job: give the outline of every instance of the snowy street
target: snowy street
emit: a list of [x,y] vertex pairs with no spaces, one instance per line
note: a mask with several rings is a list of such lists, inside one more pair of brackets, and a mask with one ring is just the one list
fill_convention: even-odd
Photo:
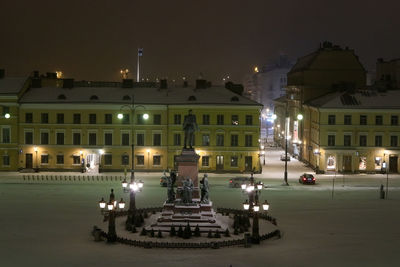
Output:
[[[115,189],[117,199],[122,197],[128,203],[128,195],[123,193],[119,182],[57,181],[24,181],[20,173],[0,173],[0,199],[1,215],[0,220],[1,266],[217,266],[307,266],[395,266],[400,242],[400,216],[398,211],[400,202],[400,176],[389,174],[389,200],[379,200],[379,184],[386,184],[386,175],[336,175],[334,192],[332,199],[332,183],[335,175],[317,175],[317,185],[302,185],[298,183],[299,174],[309,171],[302,164],[292,159],[288,164],[289,182],[290,186],[282,186],[284,162],[279,160],[280,150],[267,152],[266,163],[262,174],[255,175],[256,180],[262,180],[266,186],[261,195],[261,201],[267,198],[270,203],[270,214],[278,219],[278,228],[283,232],[283,239],[266,241],[259,245],[254,245],[250,248],[233,248],[198,250],[171,250],[135,248],[124,245],[108,245],[104,242],[96,243],[90,234],[93,225],[101,225],[102,217],[97,206],[101,197],[108,198],[111,187]],[[228,187],[228,179],[239,175],[235,174],[210,174],[210,195],[215,207],[225,207],[240,208],[246,196],[242,194],[240,189]],[[159,186],[160,173],[138,173],[135,175],[146,183],[142,192],[137,194],[137,207],[161,206],[166,197],[166,189]]]

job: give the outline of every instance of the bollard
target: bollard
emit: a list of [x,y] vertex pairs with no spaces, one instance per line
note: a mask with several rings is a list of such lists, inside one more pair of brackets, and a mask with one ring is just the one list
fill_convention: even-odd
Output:
[[380,199],[385,199],[385,193],[383,184],[381,184],[380,189]]

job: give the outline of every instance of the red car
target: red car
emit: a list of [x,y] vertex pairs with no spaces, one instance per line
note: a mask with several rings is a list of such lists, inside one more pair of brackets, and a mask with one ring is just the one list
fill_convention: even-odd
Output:
[[315,184],[316,179],[315,178],[312,174],[303,173],[305,174],[301,175],[299,179],[299,183],[306,184]]

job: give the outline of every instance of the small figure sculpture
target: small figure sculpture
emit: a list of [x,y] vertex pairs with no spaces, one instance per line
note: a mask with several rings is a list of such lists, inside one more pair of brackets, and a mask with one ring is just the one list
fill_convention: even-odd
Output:
[[184,138],[184,148],[186,149],[188,145],[192,150],[194,143],[194,133],[197,129],[198,131],[198,126],[196,122],[196,117],[193,113],[192,115],[192,110],[189,110],[188,115],[185,115],[183,125],[183,129],[185,133]]
[[184,204],[192,203],[192,197],[193,185],[194,187],[192,180],[191,180],[188,175],[185,180],[183,182],[182,199]]
[[209,187],[208,178],[208,174],[204,174],[204,175],[201,181],[200,180],[201,186],[201,203],[209,203]]
[[166,177],[167,185],[167,198],[168,196],[167,202],[170,203],[174,202],[175,200],[175,193],[173,187],[174,189],[174,184],[176,180],[176,175],[174,171],[172,171],[169,177],[167,176],[166,175],[164,170],[164,176]]

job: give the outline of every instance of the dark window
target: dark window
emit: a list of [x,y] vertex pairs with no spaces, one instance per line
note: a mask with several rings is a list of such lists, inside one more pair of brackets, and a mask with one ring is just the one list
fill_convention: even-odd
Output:
[[247,147],[251,147],[252,145],[252,135],[245,135],[245,146]]
[[122,155],[121,160],[121,165],[129,165],[129,155]]
[[365,135],[360,135],[360,146],[367,146],[367,136]]
[[153,134],[153,146],[161,146],[161,134]]
[[2,115],[5,116],[5,115],[10,113],[10,108],[9,107],[3,106],[3,110]]
[[396,115],[392,115],[391,118],[391,125],[398,125],[398,116]]
[[25,123],[33,123],[33,114],[31,113],[25,113]]
[[96,114],[89,114],[89,123],[92,124],[96,124]]
[[210,144],[210,138],[209,134],[203,134],[202,137],[202,145],[205,146],[209,146]]
[[25,132],[25,144],[33,144],[33,132]]
[[238,157],[236,156],[232,156],[231,159],[231,167],[238,167]]
[[216,146],[224,146],[224,134],[217,134],[216,137]]
[[140,146],[144,146],[144,137],[145,139],[144,133],[138,133],[136,134],[136,138],[137,144],[135,145]]
[[239,123],[239,116],[237,115],[232,115],[231,118],[231,124],[234,125],[238,125]]
[[218,115],[217,116],[217,125],[224,125],[224,115],[220,114]]
[[161,156],[159,155],[154,155],[153,158],[153,165],[161,165]]
[[41,123],[46,124],[48,123],[48,117],[49,119],[48,114],[49,113],[41,113]]
[[174,114],[174,124],[178,125],[181,124],[181,114]]
[[64,164],[64,155],[57,155],[56,158],[56,164]]
[[73,164],[76,165],[81,164],[80,161],[81,157],[79,156],[73,156]]
[[104,154],[104,164],[107,165],[112,165],[112,154]]
[[398,145],[398,136],[391,136],[390,139],[390,145],[393,147],[397,147]]
[[44,145],[50,144],[49,143],[49,133],[47,132],[41,132],[41,141],[40,143]]
[[144,156],[142,155],[138,155],[137,157],[136,155],[137,165],[144,165]]
[[130,124],[130,115],[128,114],[123,114],[122,123],[125,124]]
[[344,115],[344,124],[347,125],[351,125],[352,123],[352,116],[350,115]]
[[137,114],[137,124],[141,125],[145,123],[144,122],[143,114]]
[[377,115],[375,118],[375,124],[378,125],[382,125],[383,123],[383,119],[382,115]]
[[3,166],[10,166],[10,159],[9,155],[3,155]]
[[97,141],[96,138],[97,140],[97,134],[95,133],[89,133],[89,145],[96,145]]
[[203,114],[203,119],[202,124],[205,125],[209,125],[210,123],[210,115],[206,114]]
[[81,145],[81,134],[79,133],[73,133],[73,145]]
[[10,132],[10,128],[2,128],[2,142],[5,143],[10,143],[11,139]]
[[202,159],[202,166],[204,167],[208,167],[209,165],[209,156],[203,156]]
[[64,124],[64,114],[62,113],[57,113],[57,124]]
[[75,113],[74,115],[73,113],[73,123],[76,124],[80,124],[81,122],[81,114],[79,114]]
[[336,116],[334,115],[328,115],[328,124],[331,125],[335,125],[336,123]]
[[382,140],[382,136],[378,135],[376,136],[375,137],[375,146],[378,147],[382,147],[382,142],[383,144]]
[[351,146],[351,135],[344,135],[344,146]]
[[335,135],[328,135],[328,146],[335,146]]
[[238,135],[231,135],[231,146],[238,146]]
[[122,146],[129,146],[129,133],[122,133]]
[[59,145],[64,145],[64,133],[59,132],[57,133],[56,134],[56,144]]
[[105,133],[104,137],[105,139],[105,145],[110,146],[112,145],[113,134],[111,133]]
[[47,154],[43,154],[42,156],[41,154],[41,164],[48,164],[49,160],[49,156]]
[[105,114],[105,124],[112,124],[112,114]]
[[253,125],[253,116],[251,115],[246,115],[245,119],[246,117],[246,125]]
[[158,125],[162,124],[161,123],[161,115],[159,114],[155,114],[153,118],[153,124]]
[[176,146],[180,146],[181,144],[181,134],[179,134],[175,133],[174,136],[174,145]]
[[367,116],[365,115],[360,115],[360,125],[367,125]]

